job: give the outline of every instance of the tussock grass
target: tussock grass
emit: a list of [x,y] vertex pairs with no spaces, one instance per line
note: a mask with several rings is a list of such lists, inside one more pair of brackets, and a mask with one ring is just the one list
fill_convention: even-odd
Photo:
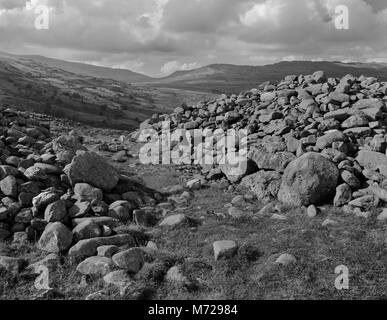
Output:
[[[122,297],[119,290],[110,286],[106,286],[101,278],[85,278],[76,272],[76,262],[63,257],[63,264],[52,274],[54,287],[63,294],[59,299],[83,299],[89,294],[102,291],[101,299],[163,299],[167,300],[186,299],[233,299],[238,300],[253,299],[324,299],[352,300],[357,299],[387,299],[387,254],[386,249],[387,229],[386,224],[376,221],[376,212],[371,218],[366,219],[344,214],[340,209],[324,206],[318,216],[314,218],[307,217],[305,209],[282,208],[280,212],[288,217],[286,221],[273,220],[268,216],[256,216],[264,204],[257,202],[247,203],[244,210],[253,215],[240,219],[222,218],[212,213],[222,213],[227,216],[227,205],[237,193],[229,193],[215,186],[195,192],[195,197],[184,209],[177,211],[200,223],[194,225],[186,224],[173,229],[155,227],[148,230],[152,241],[156,242],[160,250],[155,253],[149,252],[145,255],[146,265],[134,278],[130,287]],[[0,299],[31,299],[39,295],[34,286],[34,278],[22,274],[15,277],[0,271]],[[212,243],[218,240],[235,240],[239,246],[238,254],[230,259],[225,259],[215,262]],[[25,258],[34,263],[45,256],[32,244],[19,248],[9,248],[11,255]],[[349,290],[338,291],[335,287],[335,268],[341,264],[349,268]],[[158,184],[166,186],[178,183],[189,177],[180,176],[169,180],[171,168],[161,168]],[[169,282],[165,280],[165,276],[171,266],[179,266],[179,270],[188,279],[187,283]],[[285,267],[276,265],[275,261],[281,253],[288,253],[297,257],[297,263]],[[328,218],[338,223],[323,228],[322,222]]]

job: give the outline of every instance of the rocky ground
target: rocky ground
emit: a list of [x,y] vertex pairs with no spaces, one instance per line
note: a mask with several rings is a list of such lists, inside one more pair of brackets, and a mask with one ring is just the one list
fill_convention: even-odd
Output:
[[[138,159],[138,133],[95,129],[56,119],[4,109],[0,111],[1,136],[0,195],[2,202],[0,206],[0,298],[5,299],[326,299],[385,299],[387,282],[386,227],[386,155],[385,108],[386,84],[371,78],[345,77],[341,79],[326,78],[322,72],[309,76],[289,76],[277,85],[266,83],[254,90],[230,97],[222,96],[217,100],[179,108],[171,115],[155,115],[140,127],[160,131],[162,120],[170,119],[173,128],[197,129],[202,128],[247,129],[249,134],[248,171],[239,170],[238,165],[142,165]],[[335,286],[337,266],[346,266],[349,271],[349,289],[340,291]]]

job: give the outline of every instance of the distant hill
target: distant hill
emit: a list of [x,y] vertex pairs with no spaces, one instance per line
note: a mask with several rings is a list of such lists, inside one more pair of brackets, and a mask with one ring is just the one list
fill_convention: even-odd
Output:
[[155,113],[169,113],[182,103],[193,104],[205,99],[213,99],[217,94],[224,93],[230,94],[252,89],[265,81],[278,82],[288,75],[310,74],[321,69],[330,77],[341,77],[349,73],[359,76],[361,75],[378,77],[380,81],[387,81],[387,64],[365,63],[317,62],[296,61],[284,62],[263,66],[255,66],[223,64],[215,64],[193,70],[176,72],[164,78],[154,78],[130,71],[100,67],[79,63],[70,62],[38,56],[18,56],[0,52],[0,104],[7,104],[22,109],[49,114],[101,127],[108,127],[132,130],[137,127],[140,122]]
[[233,65],[227,64],[215,64],[188,71],[179,71],[174,73],[167,77],[152,81],[149,85],[157,87],[168,87],[211,92],[216,93],[236,93],[253,88],[265,81],[278,82],[287,75],[296,74],[310,74],[316,71],[321,70],[325,71],[328,76],[333,77],[341,77],[349,73],[358,76],[362,75],[378,77],[382,81],[387,81],[387,64],[365,63],[318,62],[300,61],[295,61],[291,62],[282,62],[274,64],[262,66]]
[[[43,113],[80,122],[97,127],[105,127],[119,129],[133,130],[137,128],[140,122],[150,117],[155,113],[169,113],[183,103],[192,104],[198,101],[212,96],[211,94],[170,88],[158,88],[134,86],[127,82],[110,79],[103,77],[87,76],[81,73],[75,73],[59,68],[62,62],[55,59],[55,65],[50,65],[44,62],[29,58],[0,53],[0,105],[12,106],[18,109]],[[117,71],[111,69],[111,73]]]
[[75,62],[70,62],[62,60],[49,58],[43,56],[35,55],[22,55],[24,56],[19,56],[20,58],[29,59],[39,62],[53,68],[59,68],[65,71],[77,74],[88,76],[111,79],[124,82],[131,83],[136,83],[152,81],[154,80],[151,77],[125,69],[116,69]]
[[57,68],[69,72],[81,75],[115,80],[147,87],[183,89],[191,91],[208,92],[217,94],[224,93],[230,94],[248,90],[266,81],[277,82],[284,78],[286,75],[297,74],[310,74],[318,70],[323,70],[331,77],[341,77],[349,73],[359,76],[361,75],[378,77],[382,81],[387,81],[387,64],[377,63],[349,63],[321,61],[299,61],[283,62],[262,66],[239,65],[227,64],[214,64],[191,70],[185,71],[178,71],[168,76],[161,78],[154,78],[127,70],[109,68],[48,58],[41,56],[26,55],[17,57],[30,60],[44,64],[52,68]]

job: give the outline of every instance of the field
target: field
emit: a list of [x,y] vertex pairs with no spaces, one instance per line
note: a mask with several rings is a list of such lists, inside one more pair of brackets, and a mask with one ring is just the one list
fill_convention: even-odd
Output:
[[[35,278],[27,273],[14,277],[7,275],[0,276],[0,299],[47,299],[84,299],[89,295],[98,292],[97,299],[237,299],[314,299],[386,299],[387,275],[385,271],[387,231],[385,223],[376,221],[376,216],[366,219],[346,214],[339,209],[324,205],[316,218],[308,218],[305,208],[294,209],[278,206],[279,212],[287,220],[275,220],[259,210],[265,205],[253,199],[238,205],[245,215],[240,219],[234,219],[226,215],[233,198],[237,195],[245,195],[247,191],[229,186],[225,181],[216,181],[193,193],[189,201],[174,208],[170,213],[182,213],[190,218],[190,223],[168,230],[158,227],[146,228],[127,225],[157,244],[158,251],[148,251],[144,268],[135,276],[129,289],[121,296],[117,289],[105,285],[101,278],[85,278],[75,270],[77,262],[64,257],[62,263],[55,272],[51,274],[56,292],[49,296],[43,296],[34,287]],[[142,166],[134,157],[124,164],[113,164],[122,172],[139,176],[148,186],[161,191],[166,187],[178,184],[183,185],[198,173],[194,170],[168,166]],[[215,261],[212,245],[215,240],[236,240],[240,248],[237,255],[230,259]],[[98,141],[108,141],[119,136],[122,132],[81,127],[88,148],[93,149]],[[35,262],[44,255],[32,244],[22,247],[11,248],[12,253]],[[349,269],[349,290],[337,290],[335,286],[335,268],[342,265]],[[166,272],[173,266],[178,266],[185,281],[165,281]],[[295,255],[297,262],[283,267],[273,262],[283,253]],[[56,123],[57,133],[69,130],[64,124]],[[131,154],[136,155],[139,145],[131,143]],[[321,226],[328,219],[336,223]],[[108,153],[102,153],[110,161]]]

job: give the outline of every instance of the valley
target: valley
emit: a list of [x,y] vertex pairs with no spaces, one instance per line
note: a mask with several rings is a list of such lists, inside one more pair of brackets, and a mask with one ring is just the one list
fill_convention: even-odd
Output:
[[0,103],[6,106],[15,107],[20,110],[34,111],[83,123],[97,127],[104,127],[129,130],[134,130],[140,122],[156,113],[163,113],[170,112],[183,103],[192,103],[211,96],[211,94],[171,88],[155,88],[143,86],[135,86],[126,82],[77,74],[29,59],[6,55],[0,55]]

